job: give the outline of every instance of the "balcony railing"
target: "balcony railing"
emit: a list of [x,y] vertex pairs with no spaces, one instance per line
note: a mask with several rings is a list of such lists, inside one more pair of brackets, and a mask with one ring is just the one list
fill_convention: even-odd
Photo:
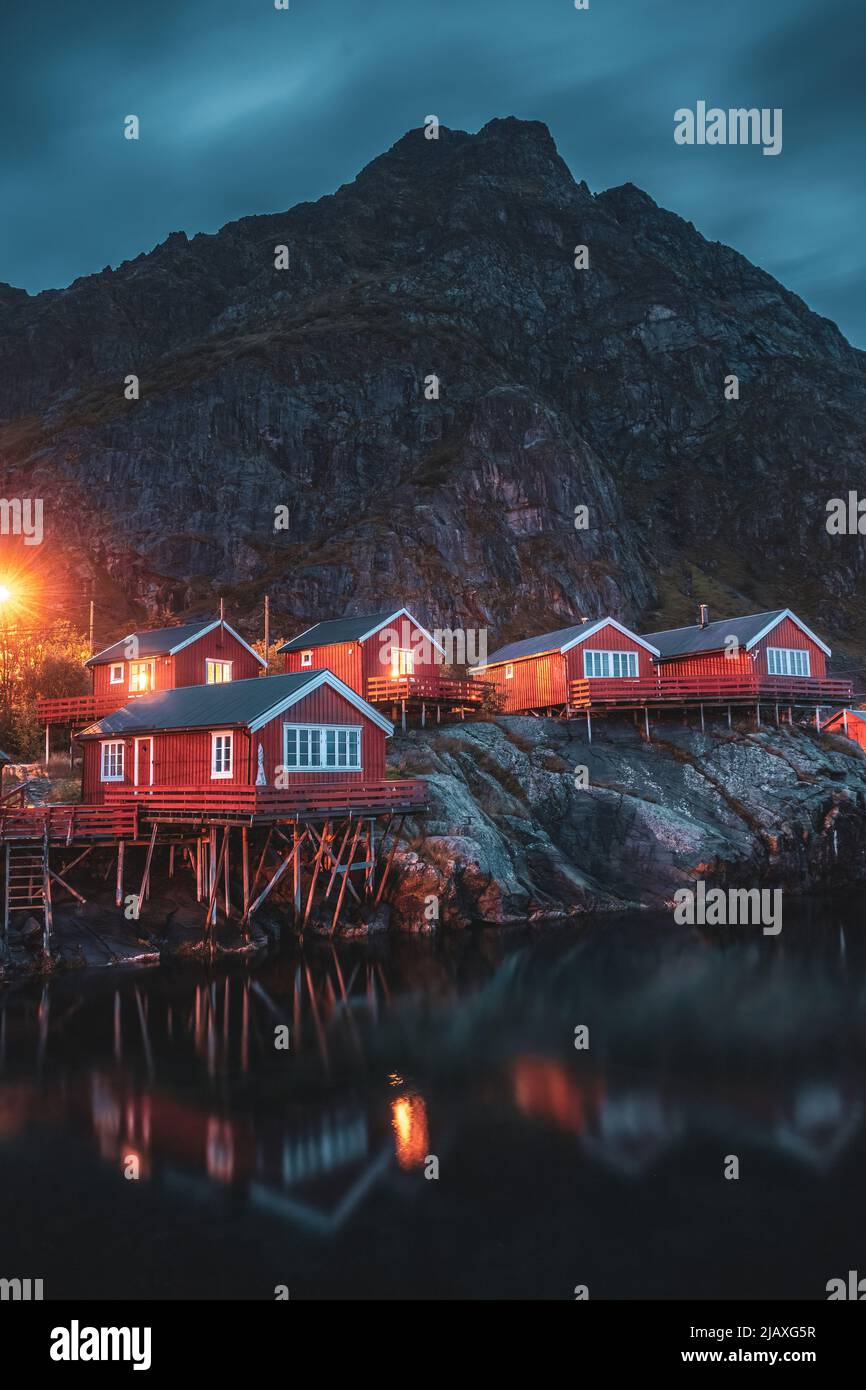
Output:
[[36,703],[36,712],[39,722],[43,724],[89,724],[117,711],[127,703],[129,698],[126,694],[113,696],[100,696],[88,695],[39,698]]
[[366,698],[372,703],[407,700],[454,705],[463,704],[476,707],[483,702],[488,685],[480,680],[446,677],[435,674],[422,676],[407,675],[396,677],[368,677]]
[[234,820],[251,823],[316,814],[406,812],[424,809],[428,797],[424,781],[407,779],[384,779],[371,782],[329,782],[302,784],[286,789],[250,786],[138,787],[110,785],[105,790],[106,806],[134,806],[144,820]]
[[589,708],[601,705],[637,705],[649,703],[756,703],[762,700],[781,703],[833,704],[850,702],[853,696],[853,683],[845,678],[768,676],[738,673],[729,675],[661,675],[637,678],[596,678],[571,680],[569,690],[569,702],[572,708]]
[[4,802],[0,807],[0,842],[21,839],[42,839],[47,827],[49,842],[70,844],[84,840],[114,840],[120,838],[134,838],[137,830],[137,807],[131,803],[126,805],[54,804],[39,806],[25,806]]

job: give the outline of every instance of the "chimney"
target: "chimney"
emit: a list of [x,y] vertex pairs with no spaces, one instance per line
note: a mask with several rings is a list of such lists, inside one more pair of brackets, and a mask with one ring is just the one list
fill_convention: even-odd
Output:
[[702,629],[708,626],[709,622],[709,612],[708,605],[704,604],[701,604],[699,610],[699,625]]

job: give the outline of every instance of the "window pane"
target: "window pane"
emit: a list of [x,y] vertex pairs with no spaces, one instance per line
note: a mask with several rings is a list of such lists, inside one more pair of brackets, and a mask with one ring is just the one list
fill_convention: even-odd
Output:
[[337,762],[336,749],[337,734],[335,729],[328,729],[326,732],[326,765],[329,767],[335,767]]
[[297,732],[295,728],[286,727],[286,765],[290,767],[297,766]]

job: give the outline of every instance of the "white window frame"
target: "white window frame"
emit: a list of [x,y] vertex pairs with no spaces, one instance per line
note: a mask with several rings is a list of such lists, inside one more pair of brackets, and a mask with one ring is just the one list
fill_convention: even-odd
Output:
[[[206,658],[206,684],[213,684],[230,683],[233,678],[232,672],[233,666],[233,661],[219,658]],[[227,668],[228,674],[223,680],[217,681],[210,679],[211,668],[222,667]]]
[[[633,679],[639,676],[639,660],[637,652],[626,650],[590,648],[585,648],[583,654],[584,679]],[[605,667],[608,669],[589,669],[594,666]],[[624,672],[621,668],[624,663],[627,668]],[[613,670],[615,665],[620,666],[619,670]]]
[[308,649],[301,651],[301,655],[300,664],[302,669],[311,668],[312,666],[312,656],[313,654],[311,649]]
[[[767,670],[769,675],[781,676],[811,677],[810,653],[808,649],[802,648],[789,648],[767,647]],[[805,670],[794,670],[793,666],[804,666]]]
[[[131,660],[129,664],[129,686],[130,694],[136,696],[140,696],[155,692],[155,660],[151,658],[143,658],[141,659]],[[147,666],[150,672],[148,689],[144,690],[133,689],[132,685],[133,675],[133,666]]]
[[[110,685],[125,684],[125,664],[121,662],[119,663],[110,663],[109,672],[109,679]],[[119,675],[114,674],[119,671]]]
[[505,680],[509,680],[513,679],[514,675],[514,667],[512,663],[505,664],[505,672],[504,676]]
[[414,676],[414,653],[411,648],[392,647],[390,655],[390,677],[392,681]]
[[[359,725],[327,725],[295,724],[287,720],[283,726],[283,766],[287,772],[296,773],[312,772],[325,774],[357,772],[363,772],[363,727]],[[356,734],[357,762],[349,762],[350,743],[349,734]],[[339,762],[340,751],[339,745],[341,733],[346,735],[346,763]],[[294,756],[299,760],[293,763],[289,759],[289,733],[295,734],[295,745]],[[324,760],[328,752],[328,744],[332,735],[335,758],[334,764],[328,764]],[[306,735],[307,749],[307,761],[301,764],[300,759],[302,735]],[[317,743],[319,762],[312,762],[312,746],[314,735]]]
[[[230,730],[211,731],[211,780],[230,780],[234,774],[234,733]],[[222,755],[220,759],[222,770],[217,769],[217,739],[228,741],[222,747]],[[225,756],[226,746],[228,750],[228,768],[225,767]]]
[[[125,778],[125,741],[122,739],[100,740],[100,779],[102,783],[122,783]],[[115,756],[115,767],[120,769],[113,773],[106,773],[106,765],[108,749],[120,749],[119,760]]]

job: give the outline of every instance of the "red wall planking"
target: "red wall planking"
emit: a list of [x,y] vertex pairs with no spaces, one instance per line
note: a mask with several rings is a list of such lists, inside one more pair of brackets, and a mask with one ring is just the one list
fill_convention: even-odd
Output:
[[[217,628],[192,642],[174,656],[141,657],[154,662],[154,689],[158,691],[206,683],[206,659],[232,660],[232,680],[238,680],[256,677],[262,669],[255,657],[233,636],[223,629]],[[103,663],[91,668],[94,696],[118,696],[121,705],[127,702],[128,695],[129,662],[123,660],[124,684],[110,684],[110,667],[119,663]]]
[[[224,726],[213,725],[213,730],[171,731],[154,733],[154,785],[165,787],[201,787],[218,789],[222,786],[254,785],[258,769],[258,744],[264,748],[264,767],[269,786],[274,786],[276,770],[283,760],[282,731],[284,723],[348,725],[362,728],[362,772],[320,770],[306,773],[288,773],[287,786],[320,782],[373,782],[385,777],[385,733],[337,692],[327,687],[321,687],[254,733],[234,728],[234,768],[232,778],[211,778],[211,732],[223,732]],[[87,740],[84,745],[82,801],[89,803],[102,803],[105,785],[116,787],[119,783],[103,784],[100,779],[100,740]],[[125,737],[124,786],[134,786],[134,737]]]
[[759,677],[768,676],[767,647],[777,647],[809,650],[810,657],[810,676],[823,678],[826,674],[826,655],[794,622],[785,618],[751,650],[758,652],[755,658],[741,646],[736,657],[728,657],[720,651],[669,659],[658,664],[660,675],[681,676],[754,674]]
[[[356,642],[325,645],[312,647],[311,669],[327,669],[331,671],[358,693],[367,696],[367,681],[371,678],[388,678],[391,673],[390,664],[381,657],[392,645],[406,648],[414,653],[413,674],[420,677],[431,676],[441,670],[441,665],[433,660],[435,649],[429,651],[430,660],[421,659],[429,654],[421,645],[429,646],[420,629],[403,615],[362,643]],[[303,670],[300,651],[285,652],[285,672],[291,673]]]

